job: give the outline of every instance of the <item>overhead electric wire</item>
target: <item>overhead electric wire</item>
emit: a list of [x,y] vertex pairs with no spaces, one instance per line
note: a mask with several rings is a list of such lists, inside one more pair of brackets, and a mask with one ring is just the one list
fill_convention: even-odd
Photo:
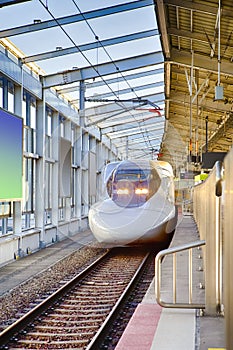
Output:
[[82,54],[82,55],[88,63],[95,71],[97,74],[102,80],[114,95],[115,95],[117,99],[118,97],[114,91],[105,80],[102,75],[98,72],[98,70],[91,62],[85,54],[80,50],[78,46],[72,38],[59,22],[57,19],[43,2],[44,1],[40,0],[39,1],[41,4],[46,10],[57,24],[59,27],[61,29],[71,42],[76,48],[78,52]]
[[[95,32],[93,29],[77,4],[75,0],[71,0],[78,10],[80,14],[83,18],[91,31],[95,38],[101,46],[106,54],[109,58],[115,67],[117,72],[120,73],[121,76],[128,86],[130,88],[131,92],[133,92],[137,98],[138,99],[140,100],[140,98],[135,91],[131,86],[128,81],[119,69],[119,68],[114,61],[110,55],[105,47],[99,39],[99,37]],[[138,124],[140,130],[145,141],[145,143],[149,143],[150,147],[153,149],[149,138],[146,133],[147,139],[147,141],[145,138],[144,131],[142,131],[141,127],[141,123],[137,121],[134,115],[133,115],[129,112],[133,118]],[[115,101],[115,103],[119,104],[123,101],[122,100],[120,101]],[[125,107],[124,108],[127,110]]]
[[[47,5],[44,4],[42,0],[39,0],[39,1],[53,19],[68,38],[77,50],[85,59],[88,63],[93,69],[104,83],[118,100],[119,100],[119,98],[116,93],[110,86],[97,69],[83,52],[84,51],[80,50],[78,46],[72,38],[59,22],[49,9]],[[145,141],[149,146],[149,148],[153,149],[153,147],[148,137],[147,141],[145,137],[145,136],[140,124],[136,119],[134,115],[129,112],[138,124],[140,130]],[[72,1],[76,6],[78,10],[83,17],[88,26],[91,30],[96,39],[98,37],[95,33],[83,14],[82,13],[76,3],[75,4],[73,0]],[[115,66],[117,68],[117,72],[122,74],[117,66],[110,56],[107,52],[107,51],[99,40],[98,38],[98,41],[104,49],[111,61]],[[127,110],[127,107],[119,101],[120,102],[117,102],[123,109]],[[132,89],[130,85],[127,81],[125,77],[122,75],[123,78],[127,83],[131,90]],[[138,98],[137,94],[133,91],[131,92],[134,92],[137,97]]]
[[135,91],[131,86],[114,61],[103,44],[102,43],[100,39],[99,41],[99,36],[97,35],[93,29],[77,4],[75,0],[71,0],[78,10],[80,14],[83,18],[91,31],[95,38],[101,46],[106,54],[113,64],[115,67],[118,74],[119,72],[121,76],[131,90],[135,95],[138,99],[138,96]]

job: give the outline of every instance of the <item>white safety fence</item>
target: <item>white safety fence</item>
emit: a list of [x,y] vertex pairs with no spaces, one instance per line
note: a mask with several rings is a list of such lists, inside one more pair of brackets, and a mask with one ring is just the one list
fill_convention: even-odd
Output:
[[206,283],[206,294],[207,312],[211,314],[220,313],[224,315],[226,340],[226,348],[230,350],[233,346],[233,276],[232,272],[233,260],[233,180],[233,148],[225,157],[222,166],[218,161],[207,180],[202,184],[195,187],[194,192],[194,217],[198,226],[201,238],[206,240],[205,275]]
[[[216,162],[215,166],[207,178],[203,183],[196,185],[193,189],[193,215],[197,225],[200,236],[200,241],[194,242],[184,246],[170,248],[161,252],[156,258],[157,280],[156,288],[157,300],[162,306],[169,307],[187,307],[199,308],[199,305],[192,302],[189,298],[188,303],[181,303],[176,301],[176,290],[178,283],[175,279],[176,277],[176,254],[180,251],[189,250],[189,271],[191,271],[192,258],[190,250],[197,246],[202,246],[203,254],[203,261],[205,277],[205,314],[211,316],[224,316],[225,323],[226,347],[228,350],[233,349],[233,276],[232,272],[233,264],[233,161],[233,149],[226,156],[223,162]],[[169,267],[173,272],[173,300],[170,304],[161,300],[161,263],[163,258],[169,255],[173,257],[172,266]],[[189,272],[189,297],[192,290],[192,276]]]
[[226,348],[230,350],[233,348],[233,284],[233,275],[232,271],[233,267],[233,148],[224,159],[224,178],[222,214],[223,224],[223,280],[224,292],[223,296],[224,310],[225,325],[226,339]]
[[223,301],[222,292],[222,218],[220,214],[222,206],[222,166],[221,162],[216,162],[215,166],[206,181],[194,187],[193,194],[193,214],[200,234],[200,238],[206,242],[206,248],[203,252],[204,256],[205,283],[206,295],[206,313],[210,315],[215,315],[221,313]]

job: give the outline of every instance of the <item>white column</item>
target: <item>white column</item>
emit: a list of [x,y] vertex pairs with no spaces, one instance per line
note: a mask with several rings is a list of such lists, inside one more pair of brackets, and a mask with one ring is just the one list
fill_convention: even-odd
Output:
[[35,220],[36,226],[41,230],[40,241],[40,245],[44,247],[45,223],[44,217],[45,213],[44,206],[45,208],[45,109],[44,92],[43,95],[43,100],[38,102],[37,107],[36,123],[37,137],[37,154],[40,156],[36,163],[36,187],[35,210]]
[[81,197],[82,193],[82,178],[81,161],[82,135],[82,129],[79,127],[77,127],[76,132],[77,132],[76,137],[75,151],[76,157],[76,162],[78,166],[77,173],[76,184],[76,214],[79,220],[80,219],[81,221],[81,205],[82,201]]
[[[65,200],[65,211],[64,215],[65,217],[65,221],[70,222],[71,218],[71,198],[69,197],[68,196]],[[66,120],[65,127],[65,138],[70,141],[71,141],[72,134],[71,131],[71,122],[70,120]],[[71,175],[71,170],[72,172],[71,166],[71,162],[70,165],[70,177]]]
[[14,113],[19,116],[22,116],[22,92],[23,88],[20,86],[15,86],[15,90],[13,91],[15,91],[14,100]]
[[[20,253],[22,250],[22,205],[21,201],[16,201],[18,202],[13,202],[13,232],[18,235],[20,236],[19,247],[19,251],[18,253],[20,257]],[[20,86],[15,86],[14,105],[14,113],[19,116],[22,116],[22,92],[23,88]]]
[[89,207],[96,202],[97,186],[97,169],[96,150],[96,138],[92,136],[90,136],[89,147],[89,167],[88,165],[89,171],[88,170],[89,175],[88,187],[89,189]]
[[51,212],[52,218],[52,224],[57,227],[58,225],[58,199],[59,177],[59,114],[58,112],[54,112],[52,118],[52,126],[53,130],[52,135],[52,158],[56,161],[53,165],[52,176],[52,214]]
[[82,195],[82,215],[85,216],[88,214],[89,207],[88,198],[89,200],[88,182],[89,178],[88,177],[88,156],[89,146],[88,142],[89,140],[89,136],[87,132],[85,132],[82,136],[83,140],[82,141],[82,152],[83,156],[82,163],[82,185],[81,189]]

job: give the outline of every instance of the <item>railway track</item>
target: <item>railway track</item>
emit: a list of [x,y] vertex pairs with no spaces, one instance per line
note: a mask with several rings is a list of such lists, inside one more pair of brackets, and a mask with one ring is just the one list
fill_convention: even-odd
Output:
[[128,291],[138,277],[149,256],[147,252],[134,249],[115,249],[99,259],[84,271],[63,286],[10,326],[0,333],[0,349],[54,349],[97,349],[97,344],[108,323],[112,321],[114,314],[118,312],[119,305],[123,302]]

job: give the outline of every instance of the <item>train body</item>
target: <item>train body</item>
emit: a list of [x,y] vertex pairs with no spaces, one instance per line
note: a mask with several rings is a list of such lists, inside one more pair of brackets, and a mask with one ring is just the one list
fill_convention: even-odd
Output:
[[90,228],[97,240],[105,246],[123,246],[148,244],[167,241],[168,237],[175,229],[177,221],[177,217],[174,199],[174,188],[173,173],[171,165],[167,162],[152,160],[128,160],[124,161],[109,163],[105,168],[103,172],[103,184],[105,191],[103,198],[92,206],[89,211],[89,224]]

